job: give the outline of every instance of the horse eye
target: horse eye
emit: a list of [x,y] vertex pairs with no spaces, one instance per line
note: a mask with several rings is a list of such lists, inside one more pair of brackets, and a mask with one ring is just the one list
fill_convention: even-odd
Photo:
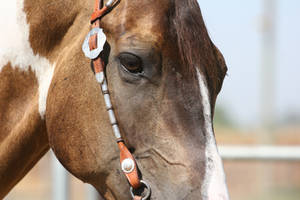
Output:
[[143,70],[142,66],[142,62],[141,58],[133,54],[129,53],[121,53],[118,57],[123,68],[129,72],[134,74],[141,73]]

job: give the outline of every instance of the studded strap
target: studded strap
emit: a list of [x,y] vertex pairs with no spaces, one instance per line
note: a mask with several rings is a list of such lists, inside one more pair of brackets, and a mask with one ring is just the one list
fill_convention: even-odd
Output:
[[[133,170],[126,172],[122,169],[130,184],[134,189],[138,189],[141,185],[140,179],[138,173],[136,162],[133,156],[128,149],[124,143],[120,135],[115,133],[117,139],[118,145],[120,152],[120,162],[123,169],[124,160],[128,161],[128,158],[134,162],[128,162],[133,164],[132,168]],[[96,80],[101,84],[102,91],[104,95],[108,95],[109,100],[105,99],[107,108],[109,112],[113,111],[110,101],[110,99],[104,74],[104,63],[100,56],[92,60],[94,69],[96,76],[102,73],[102,78]],[[114,2],[113,0],[110,0],[100,9],[101,3],[99,0],[95,0],[95,6],[94,11],[91,17],[92,28],[100,28],[101,17],[107,13]],[[97,49],[97,41],[99,39],[96,33],[95,35],[90,36],[89,41],[89,46],[90,50]],[[113,113],[113,117],[111,120],[111,113],[110,114],[110,118],[114,132],[115,129],[119,130]],[[141,197],[136,199],[142,199]]]

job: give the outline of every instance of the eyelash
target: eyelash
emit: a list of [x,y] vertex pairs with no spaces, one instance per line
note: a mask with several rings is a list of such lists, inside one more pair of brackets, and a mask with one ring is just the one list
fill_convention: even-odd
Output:
[[141,74],[143,72],[143,68],[141,59],[137,56],[129,53],[124,53],[119,56],[119,60],[122,67],[126,72],[133,74]]

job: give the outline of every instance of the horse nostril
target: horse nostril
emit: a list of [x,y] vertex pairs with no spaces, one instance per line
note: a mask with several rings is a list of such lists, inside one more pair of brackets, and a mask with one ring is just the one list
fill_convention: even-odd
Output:
[[127,149],[131,152],[130,153],[134,154],[132,153],[134,153],[136,149],[133,147],[131,147]]

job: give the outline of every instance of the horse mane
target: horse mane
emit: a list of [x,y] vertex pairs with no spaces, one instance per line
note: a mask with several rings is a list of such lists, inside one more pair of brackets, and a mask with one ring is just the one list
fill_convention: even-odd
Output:
[[210,98],[214,98],[219,92],[222,86],[223,80],[226,74],[227,68],[223,56],[215,46],[211,40],[207,31],[197,0],[174,0],[175,4],[173,5],[175,6],[173,15],[173,27],[177,35],[177,42],[182,62],[184,66],[184,70],[190,72],[195,73],[196,67],[204,74],[207,79],[207,83],[209,88],[212,93]]

